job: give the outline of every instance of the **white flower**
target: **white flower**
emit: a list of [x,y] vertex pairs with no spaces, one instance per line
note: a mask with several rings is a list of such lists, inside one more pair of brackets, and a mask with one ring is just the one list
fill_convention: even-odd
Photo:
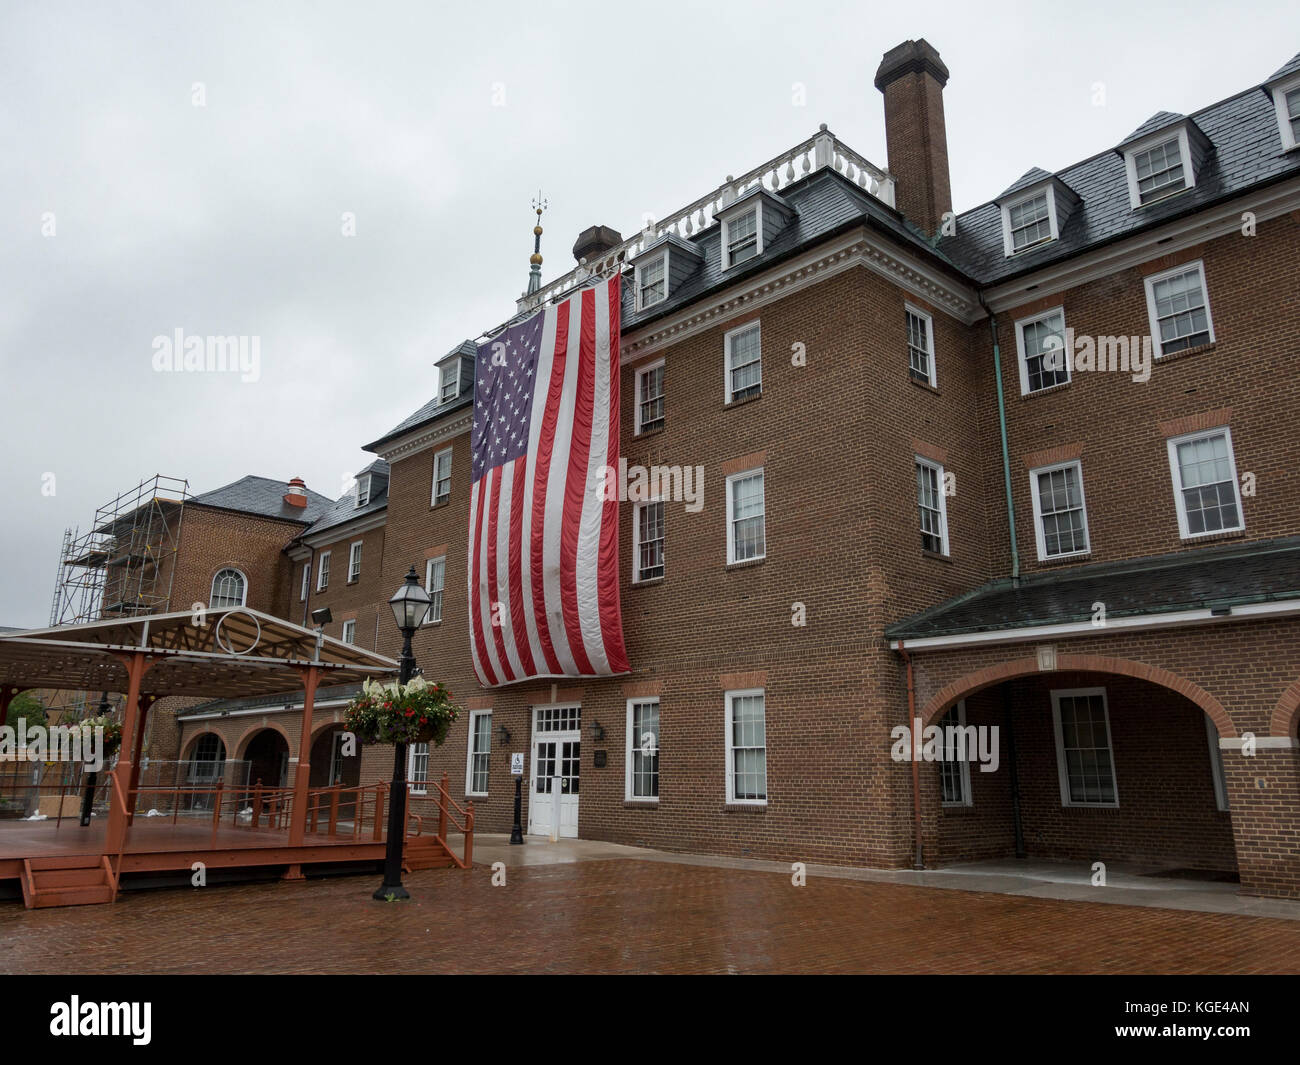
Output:
[[408,693],[415,693],[425,690],[428,686],[427,682],[423,676],[415,676],[406,686],[405,691]]

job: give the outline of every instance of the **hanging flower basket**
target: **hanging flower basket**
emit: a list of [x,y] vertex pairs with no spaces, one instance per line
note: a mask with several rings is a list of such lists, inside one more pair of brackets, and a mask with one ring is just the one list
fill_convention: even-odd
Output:
[[[77,727],[83,730],[93,730],[97,728],[102,728],[102,755],[107,758],[118,752],[122,741],[122,724],[108,715],[86,718],[77,723]],[[90,736],[84,736],[83,742],[89,742]]]
[[458,718],[459,710],[452,701],[451,693],[442,685],[428,682],[417,676],[404,686],[392,682],[382,685],[367,679],[363,685],[363,693],[350,702],[345,712],[345,726],[364,743],[411,743],[424,742],[442,746],[452,723]]

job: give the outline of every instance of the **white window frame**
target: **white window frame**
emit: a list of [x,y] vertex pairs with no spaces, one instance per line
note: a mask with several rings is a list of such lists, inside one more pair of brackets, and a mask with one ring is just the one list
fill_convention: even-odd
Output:
[[351,543],[349,547],[348,575],[347,584],[357,583],[360,577],[363,545],[364,540],[358,540]]
[[937,388],[937,370],[933,316],[929,313],[912,304],[904,301],[906,340],[908,351],[908,365],[909,377],[913,380],[921,380],[913,375],[911,371],[911,335],[907,320],[907,315],[912,315],[925,321],[928,350],[929,375],[926,381],[931,387]]
[[356,485],[354,509],[359,509],[367,505],[370,499],[371,489],[371,475],[365,474],[360,476],[356,480]]
[[[408,754],[407,777],[409,784],[410,795],[423,796],[428,794],[429,759],[431,754],[428,742],[422,743],[412,743],[408,745]],[[415,769],[417,753],[423,754],[424,760],[424,775],[423,780],[417,780]],[[424,748],[423,752],[420,752],[419,748]]]
[[[922,550],[945,557],[950,557],[950,543],[948,517],[946,509],[945,470],[942,464],[920,455],[914,455],[915,465],[927,467],[935,471],[936,475],[941,527],[941,551],[935,552],[922,546]],[[925,533],[920,524],[920,501],[919,494],[915,502],[917,507],[917,533]],[[912,474],[915,478],[915,467]]]
[[[641,414],[644,399],[643,390],[643,377],[657,369],[662,369],[666,367],[666,360],[661,358],[644,366],[636,367],[634,379],[634,417],[635,435],[640,435],[644,430]],[[665,417],[664,421],[666,425],[666,369],[664,375],[664,388],[663,397],[665,401]],[[659,425],[656,430],[663,427]]]
[[[752,206],[732,211],[721,219],[721,234],[720,257],[722,271],[730,270],[734,265],[742,265],[762,256],[764,250],[763,237],[763,207],[761,199],[756,199]],[[754,255],[744,260],[739,264],[733,264],[730,260],[729,245],[730,241],[729,228],[733,221],[752,212],[755,216],[756,249]]]
[[[1109,710],[1107,693],[1105,687],[1091,687],[1068,689],[1052,689],[1051,700],[1060,792],[1063,807],[1114,809],[1119,808],[1118,779],[1113,740],[1109,723]],[[1079,802],[1070,798],[1068,767],[1066,761],[1060,710],[1061,697],[1083,697],[1101,695],[1106,735],[1106,742],[1109,755],[1113,789],[1116,799],[1112,802]]]
[[[1172,132],[1168,127],[1124,148],[1125,165],[1131,209],[1137,210],[1141,207],[1154,205],[1195,187],[1197,177],[1189,147],[1188,131],[1185,125]],[[1162,193],[1143,203],[1140,196],[1136,166],[1136,156],[1149,150],[1173,140],[1177,140],[1184,177],[1184,185],[1181,189]]]
[[[438,405],[449,403],[456,399],[460,393],[460,381],[461,359],[457,358],[451,365],[453,369],[444,372],[439,384],[439,392]],[[450,383],[453,389],[450,397],[446,396],[447,387]]]
[[[450,498],[452,489],[452,446],[434,453],[433,462],[431,493],[431,506],[436,506]],[[438,496],[438,484],[441,479],[439,475],[439,465],[445,455],[447,463],[446,480],[448,489],[444,495]]]
[[302,575],[300,591],[300,602],[306,602],[309,594],[311,571],[311,565],[310,561],[304,561],[302,568]]
[[[765,755],[768,751],[766,721],[766,695],[764,687],[752,689],[729,690],[724,693],[726,711],[724,743],[726,758],[725,776],[726,800],[727,805],[741,805],[766,806],[770,798],[770,784]],[[736,798],[734,784],[735,764],[733,742],[734,733],[733,726],[734,702],[739,697],[762,696],[764,704],[764,741],[763,750],[765,754],[764,765],[764,799]]]
[[489,718],[487,733],[488,750],[481,753],[488,759],[488,776],[490,788],[490,773],[492,738],[492,727],[490,721],[492,714],[492,709],[471,710],[469,717],[469,734],[467,738],[465,793],[467,797],[485,797],[489,795],[489,790],[477,791],[473,790],[473,776],[475,751],[474,747],[477,719],[484,716]]
[[[1064,347],[1067,325],[1063,304],[1015,321],[1018,369],[1022,395],[1038,395],[1066,385],[1072,381],[1071,354]],[[1024,334],[1024,328],[1060,314],[1063,345],[1065,380],[1040,389],[1030,390]]]
[[1203,713],[1211,766],[1211,772],[1217,810],[1228,813],[1230,806],[1226,786],[1226,781],[1220,744],[1220,737],[1216,726],[1208,714]]
[[[423,624],[428,625],[440,624],[442,617],[445,595],[446,555],[441,555],[426,560],[425,583],[425,589],[432,601]],[[436,564],[441,564],[442,584],[437,590],[432,587],[432,575]],[[433,606],[435,591],[437,595],[437,616],[435,617]]]
[[[1091,537],[1088,521],[1087,507],[1080,459],[1076,459],[1033,468],[1029,473],[1032,505],[1038,561],[1055,561],[1068,558],[1084,556],[1091,554]],[[1083,549],[1059,554],[1048,554],[1046,550],[1046,540],[1043,522],[1044,518],[1039,489],[1039,476],[1072,467],[1075,469],[1082,512],[1083,529],[1086,545]]]
[[[948,808],[963,808],[973,806],[973,794],[971,784],[969,757],[959,760],[961,797],[956,800],[947,800],[943,798],[942,768],[940,776],[940,792],[941,806]],[[939,719],[939,724],[942,729],[949,713],[955,712],[957,727],[964,729],[966,725],[966,705],[963,698],[948,712]],[[946,764],[948,751],[946,730],[942,738],[945,761],[941,765]]]
[[[1240,482],[1230,428],[1224,425],[1168,438],[1166,442],[1181,540],[1192,540],[1244,531],[1246,527],[1240,489]],[[1181,467],[1178,461],[1177,448],[1179,444],[1220,434],[1225,437],[1232,475],[1232,481],[1239,522],[1239,526],[1196,533],[1189,532],[1181,474]]]
[[[626,714],[625,733],[626,737],[625,778],[625,801],[640,803],[658,803],[659,795],[641,796],[634,794],[633,780],[634,754],[641,749],[640,739],[633,732],[633,714],[634,706],[655,703],[659,710],[659,728],[653,753],[657,756],[661,750],[662,718],[662,704],[659,696],[647,696],[649,697],[631,698],[626,699]],[[660,774],[656,766],[656,777]]]
[[[765,558],[768,541],[766,526],[766,485],[765,470],[763,466],[758,466],[726,476],[725,487],[727,555],[727,565],[750,563]],[[733,503],[734,482],[755,476],[761,476],[763,493],[763,550],[761,554],[741,559],[736,559],[734,530]]]
[[732,373],[731,365],[733,340],[736,335],[753,330],[758,334],[758,346],[759,356],[757,360],[759,369],[758,393],[745,399],[758,399],[763,393],[762,366],[762,338],[761,323],[759,319],[753,319],[724,333],[724,385],[725,403],[729,405],[734,401],[731,383]]
[[[1055,190],[1051,187],[1039,186],[1004,202],[1001,206],[1002,229],[1004,240],[1004,254],[1008,257],[1024,254],[1034,249],[1040,248],[1059,239],[1059,225],[1057,211]],[[1044,195],[1046,196],[1050,236],[1045,240],[1041,240],[1019,249],[1014,248],[1012,229],[1010,215],[1011,209]]]
[[[649,256],[642,262],[637,263],[635,270],[635,285],[636,309],[640,311],[666,302],[669,297],[669,251],[666,247],[657,254]],[[643,298],[642,275],[643,268],[660,260],[663,265],[663,297],[646,304]]]
[[[1177,267],[1144,278],[1145,293],[1154,354],[1156,358],[1164,358],[1154,287],[1160,282],[1195,269],[1199,274],[1209,337],[1203,344],[1215,344],[1215,334],[1208,290],[1208,284],[1203,260],[1198,259],[1184,263]],[[1173,354],[1182,354],[1182,350]]]
[[330,572],[330,564],[331,550],[325,550],[318,556],[317,591],[323,591],[328,587]]
[[342,642],[349,644],[355,644],[356,619],[345,619],[342,623],[341,638]]
[[632,519],[632,583],[636,584],[661,581],[666,577],[666,506],[664,506],[663,566],[664,573],[651,577],[642,577],[640,563],[640,513],[645,507],[653,505],[664,505],[664,501],[659,495],[653,498],[635,503],[633,508]]
[[[209,605],[212,609],[234,609],[246,606],[248,593],[248,580],[246,574],[235,566],[222,566],[214,575],[210,586]],[[241,591],[240,600],[236,607],[224,606],[215,608],[216,588],[216,582],[221,573],[232,572],[240,577],[241,585]]]
[[1271,91],[1275,106],[1284,151],[1289,151],[1300,147],[1291,127],[1291,121],[1287,114],[1286,95],[1290,92],[1300,89],[1300,71],[1271,87]]

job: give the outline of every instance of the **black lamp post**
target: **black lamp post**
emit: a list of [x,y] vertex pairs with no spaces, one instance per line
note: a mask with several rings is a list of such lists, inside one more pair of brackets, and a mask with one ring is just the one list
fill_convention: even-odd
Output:
[[[395,743],[395,750],[383,884],[372,894],[374,899],[384,901],[410,898],[401,881],[401,870],[406,814],[407,787],[406,772],[406,743]],[[402,585],[388,602],[404,639],[400,660],[399,683],[404,685],[410,681],[415,671],[415,661],[411,646],[413,634],[425,620],[431,604],[430,597],[420,585],[416,570],[412,565]]]

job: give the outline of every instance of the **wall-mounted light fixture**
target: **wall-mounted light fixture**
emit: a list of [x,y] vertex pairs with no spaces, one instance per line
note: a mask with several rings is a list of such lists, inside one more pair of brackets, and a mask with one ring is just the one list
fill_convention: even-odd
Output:
[[502,745],[505,745],[509,743],[512,735],[504,724],[498,727],[498,732]]
[[605,735],[605,730],[598,720],[593,722],[592,730],[593,738],[598,741],[604,739]]

